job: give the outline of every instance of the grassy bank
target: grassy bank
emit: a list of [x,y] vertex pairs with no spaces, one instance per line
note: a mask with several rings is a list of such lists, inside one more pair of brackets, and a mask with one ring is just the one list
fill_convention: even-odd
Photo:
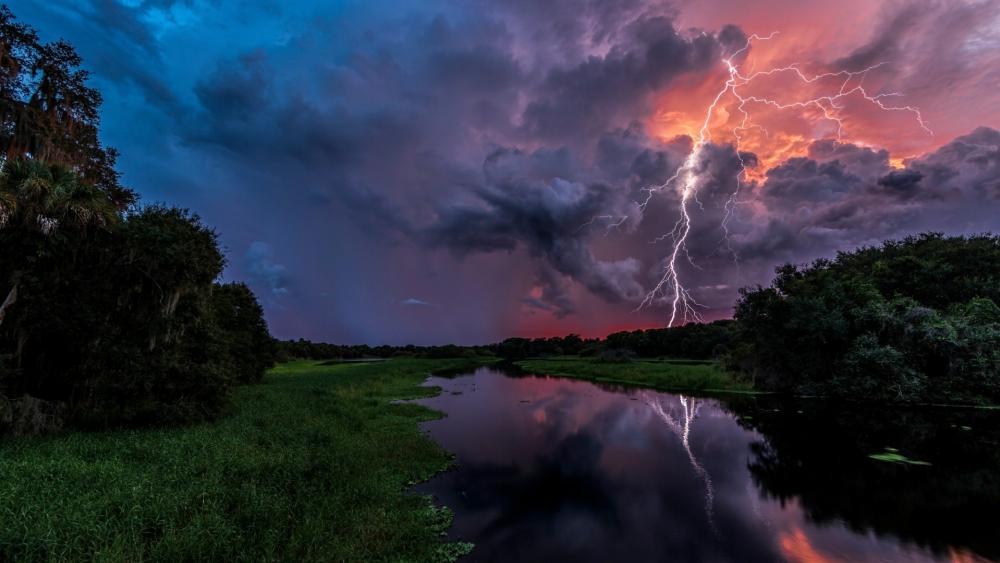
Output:
[[636,360],[624,363],[602,362],[596,358],[564,357],[524,360],[515,363],[521,368],[532,373],[611,383],[639,386],[671,391],[692,391],[753,393],[751,386],[737,380],[720,369],[716,362],[683,360]]
[[435,391],[417,387],[430,371],[460,368],[465,360],[395,360],[383,363],[316,366],[314,362],[287,363],[270,371],[263,384],[238,389],[230,415],[215,423],[175,429],[68,434],[54,437],[11,440],[0,444],[0,561],[99,561],[291,560],[295,561],[446,560],[463,551],[462,545],[441,543],[439,536],[451,520],[448,512],[433,508],[428,499],[403,493],[405,485],[425,479],[448,466],[450,456],[418,431],[417,422],[435,417],[431,410],[411,404],[389,405],[392,400],[432,395]]

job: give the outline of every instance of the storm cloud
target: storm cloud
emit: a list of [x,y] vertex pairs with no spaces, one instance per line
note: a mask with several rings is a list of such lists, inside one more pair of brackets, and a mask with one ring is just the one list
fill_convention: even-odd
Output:
[[[720,0],[729,20],[698,24],[697,9],[642,0],[363,2],[321,6],[308,2],[54,0],[46,3],[14,0],[10,7],[49,39],[62,36],[76,44],[105,96],[104,140],[121,149],[124,178],[148,199],[191,207],[218,229],[231,257],[226,277],[248,280],[263,300],[272,329],[280,337],[304,337],[343,342],[484,342],[520,333],[605,333],[611,327],[663,324],[663,309],[632,310],[662,274],[670,243],[661,237],[677,222],[678,191],[663,189],[641,210],[645,188],[660,185],[675,173],[696,144],[691,135],[664,134],[662,117],[677,111],[699,114],[724,70],[720,58],[744,45],[749,32],[767,33],[741,3]],[[919,103],[939,136],[908,153],[891,152],[878,144],[891,134],[851,123],[858,136],[815,141],[765,170],[756,170],[764,160],[722,142],[705,145],[698,167],[698,202],[690,208],[694,225],[680,273],[709,318],[727,317],[739,286],[767,282],[778,263],[806,261],[856,246],[925,230],[965,233],[995,230],[1000,184],[1000,138],[995,85],[999,79],[996,2],[887,2],[837,52],[816,54],[827,69],[855,69],[891,59],[867,78],[884,92],[907,92],[906,103]],[[737,181],[743,164],[755,171],[755,180]]]
[[1000,191],[997,187],[1000,158],[1000,131],[988,128],[980,128],[970,134],[959,137],[931,153],[910,161],[902,168],[891,167],[888,153],[846,143],[816,142],[810,148],[810,157],[792,159],[769,171],[765,181],[757,187],[758,205],[740,215],[742,255],[746,258],[773,259],[777,254],[796,262],[805,261],[810,254],[827,255],[836,250],[928,230],[946,230],[952,233],[974,234],[996,229]]

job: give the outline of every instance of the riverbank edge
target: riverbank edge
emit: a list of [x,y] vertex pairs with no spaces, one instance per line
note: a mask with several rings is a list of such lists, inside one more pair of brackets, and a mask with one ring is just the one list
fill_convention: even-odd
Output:
[[[443,412],[417,403],[417,401],[437,397],[444,391],[440,386],[426,384],[431,377],[451,377],[474,371],[484,367],[494,367],[501,361],[494,357],[477,358],[443,358],[417,360],[436,366],[421,371],[410,393],[389,397],[383,402],[382,407],[414,407],[424,412],[414,417],[412,427],[422,440],[431,445],[444,455],[444,460],[437,467],[414,478],[403,479],[404,484],[398,492],[400,496],[422,499],[426,506],[426,527],[434,532],[429,545],[435,549],[433,561],[437,563],[451,563],[472,551],[474,544],[470,542],[456,541],[446,541],[442,539],[452,525],[454,517],[451,508],[438,502],[431,494],[415,493],[412,488],[454,468],[457,463],[456,455],[439,444],[421,430],[421,423],[442,419],[447,415]],[[269,370],[268,376],[280,368],[298,364],[320,369],[342,366],[361,367],[374,367],[397,364],[412,358],[386,358],[375,361],[329,361],[293,360],[280,364]]]
[[[710,395],[747,395],[754,396],[775,395],[770,391],[754,390],[747,384],[731,380],[732,387],[707,387],[679,385],[661,382],[643,381],[615,376],[609,374],[631,364],[606,363],[590,360],[561,358],[557,359],[541,358],[531,358],[507,363],[524,374],[565,378],[635,388],[648,389],[669,392],[689,392]],[[598,374],[573,371],[581,365],[585,365],[589,368],[604,372]],[[670,360],[656,361],[639,360],[635,363],[672,365]],[[680,366],[687,365],[688,360],[680,359],[676,365]],[[725,378],[729,376],[719,369],[718,374]],[[550,367],[564,362],[567,367]],[[705,361],[703,365],[716,365]],[[664,374],[664,378],[671,377]]]
[[[756,390],[746,384],[732,379],[732,384],[738,388],[682,386],[623,378],[608,374],[631,364],[628,363],[606,363],[591,359],[563,357],[552,358],[538,357],[510,362],[503,364],[523,374],[566,378],[636,388],[678,393],[696,393],[708,396],[780,396],[784,393],[774,391]],[[834,397],[815,395],[786,395],[790,398],[806,400],[817,400],[836,401],[851,404],[875,404],[893,407],[908,408],[918,407],[925,408],[1000,410],[1000,405],[989,404],[934,402],[875,402],[843,397]],[[677,358],[672,360],[652,360],[640,359],[633,362],[639,364],[690,365],[691,360]],[[607,370],[604,374],[597,375],[573,371],[582,364],[592,369]],[[552,369],[551,367],[541,368],[542,365],[550,366],[562,363],[569,367]],[[718,366],[716,362],[707,361],[698,364]],[[729,377],[721,368],[719,374]]]

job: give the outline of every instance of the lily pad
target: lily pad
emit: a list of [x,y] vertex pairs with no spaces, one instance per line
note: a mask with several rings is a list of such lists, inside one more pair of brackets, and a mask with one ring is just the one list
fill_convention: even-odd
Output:
[[931,466],[931,462],[910,459],[893,448],[886,448],[885,452],[876,454],[872,454],[867,457],[879,461],[895,463],[901,463],[910,465]]

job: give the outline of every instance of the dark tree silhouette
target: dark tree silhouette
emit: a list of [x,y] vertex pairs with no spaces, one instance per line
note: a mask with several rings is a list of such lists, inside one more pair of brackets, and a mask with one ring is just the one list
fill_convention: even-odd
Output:
[[214,232],[188,211],[162,206],[137,207],[134,194],[119,184],[114,151],[102,147],[97,138],[100,94],[86,85],[88,76],[73,48],[64,42],[41,44],[33,29],[17,22],[7,7],[0,7],[0,308],[0,432],[40,432],[58,427],[62,420],[92,426],[190,421],[212,417],[222,411],[234,383],[259,381],[275,356],[259,304],[245,284],[215,285],[225,263]]
[[758,387],[802,393],[831,395],[880,400],[917,401],[995,401],[1000,399],[1000,273],[1000,236],[946,237],[940,234],[926,234],[851,252],[840,253],[835,260],[818,260],[808,267],[781,266],[771,287],[744,290],[736,307],[737,341],[729,355],[729,364],[749,377]]

